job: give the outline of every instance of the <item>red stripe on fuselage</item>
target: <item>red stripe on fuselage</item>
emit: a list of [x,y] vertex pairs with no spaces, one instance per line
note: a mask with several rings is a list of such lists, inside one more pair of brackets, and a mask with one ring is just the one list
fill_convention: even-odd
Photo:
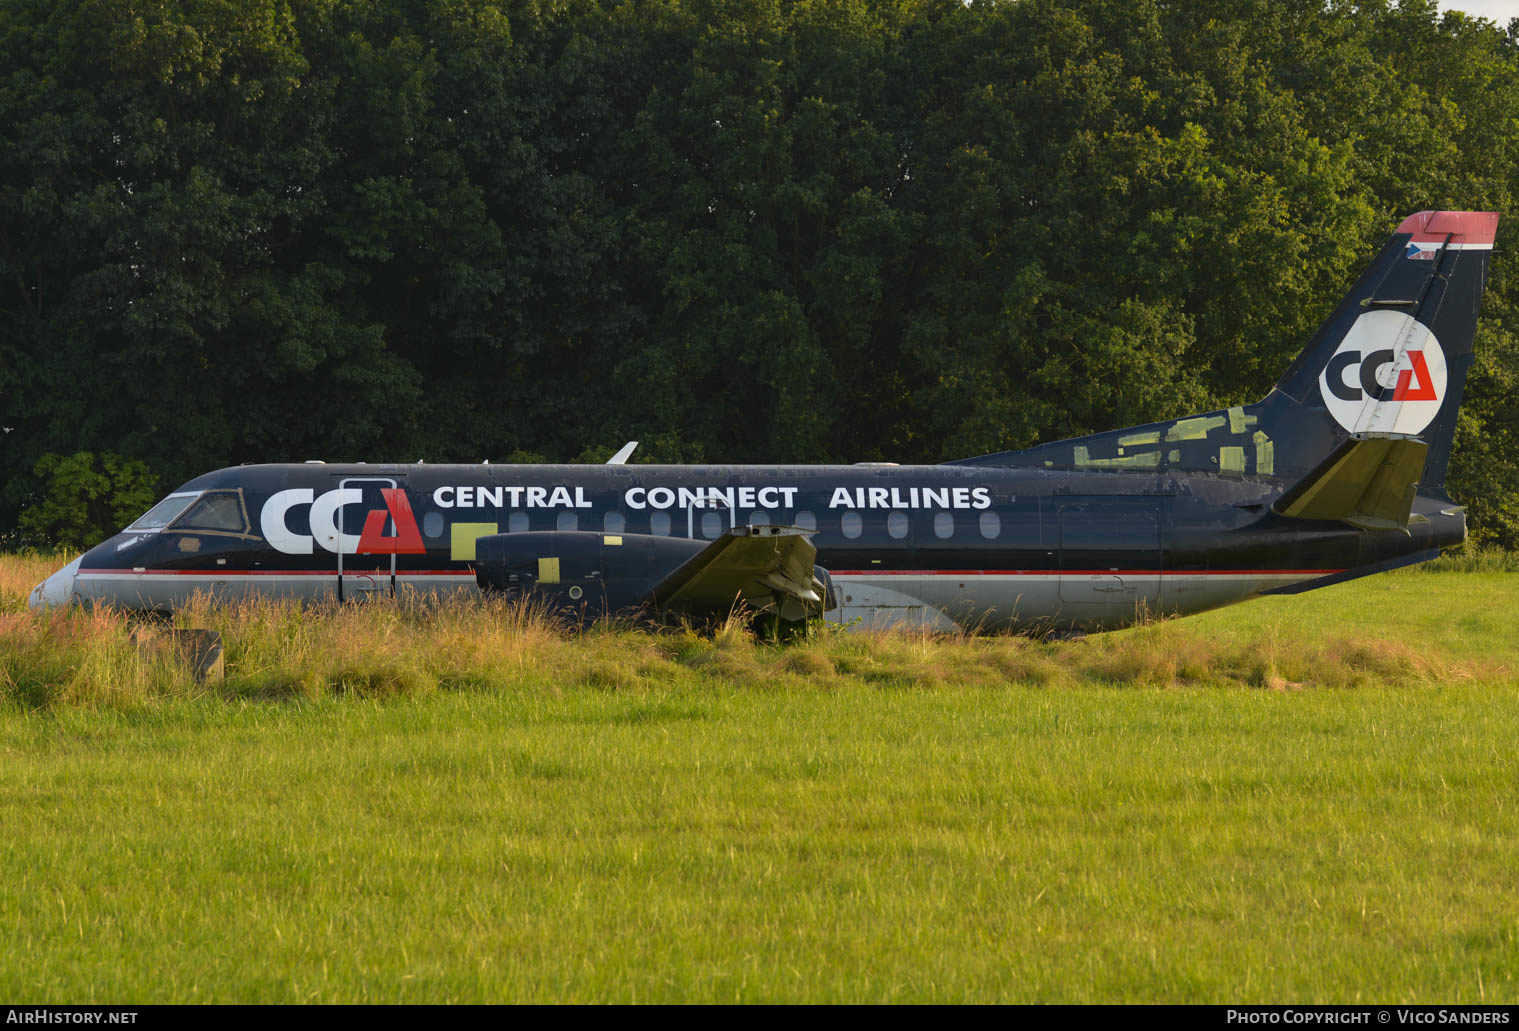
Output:
[[[322,570],[280,569],[265,570],[211,569],[145,569],[140,573],[130,568],[78,569],[76,576],[96,574],[127,575],[242,576],[336,576],[339,571],[335,568]],[[399,569],[394,572],[397,577],[416,576],[475,576],[474,570],[470,568],[447,570],[415,570]],[[390,569],[363,569],[345,568],[342,575],[390,575]]]
[[[833,575],[864,576],[878,575],[965,576],[1127,575],[1180,576],[1302,575],[1308,576],[1331,575],[1346,571],[1342,569],[1236,569],[1218,570],[1092,569],[1003,569],[979,570],[895,569],[876,568],[872,569],[835,569],[828,571]],[[76,574],[220,576],[337,576],[337,569],[314,570],[162,569],[145,569],[141,574],[132,569],[91,568],[78,570]],[[450,570],[395,570],[395,576],[474,576],[474,569],[466,568]],[[391,575],[388,569],[348,569],[342,571],[344,575]]]
[[1239,569],[1217,570],[1095,569],[1091,570],[1049,569],[963,570],[888,569],[829,569],[832,575],[864,576],[883,575],[917,575],[950,577],[995,575],[1000,576],[1026,576],[1071,575],[1194,576],[1294,575],[1315,576],[1337,574],[1346,570],[1340,569]]
[[[1346,571],[1342,569],[1234,569],[1218,570],[1092,569],[996,569],[986,570],[900,569],[874,568],[870,569],[832,569],[831,575],[854,576],[882,576],[905,575],[955,577],[992,576],[1104,575],[1189,576],[1301,575],[1306,576],[1331,575]],[[145,569],[141,574],[132,569],[91,568],[78,570],[76,575],[172,575],[195,576],[337,576],[337,569],[315,570],[161,569]],[[395,576],[474,576],[474,569],[466,568],[450,570],[395,570]],[[342,571],[344,575],[391,575],[388,569],[348,569]]]

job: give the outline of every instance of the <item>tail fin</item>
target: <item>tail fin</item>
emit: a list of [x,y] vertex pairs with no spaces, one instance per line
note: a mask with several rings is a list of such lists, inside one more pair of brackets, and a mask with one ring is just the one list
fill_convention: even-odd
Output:
[[1418,490],[1438,493],[1443,485],[1466,375],[1472,360],[1476,322],[1496,232],[1497,212],[1426,211],[1407,217],[1266,398],[1262,402],[1183,419],[1141,426],[953,463],[1083,469],[1210,471],[1228,475],[1260,475],[1298,481],[1319,468],[1350,438],[1415,438],[1428,445]]
[[1431,491],[1443,486],[1466,376],[1472,362],[1476,323],[1496,231],[1497,212],[1424,212],[1405,218],[1378,256],[1276,386],[1266,405],[1278,394],[1307,410],[1292,412],[1294,417],[1316,419],[1331,433],[1418,438],[1429,445],[1421,487]]

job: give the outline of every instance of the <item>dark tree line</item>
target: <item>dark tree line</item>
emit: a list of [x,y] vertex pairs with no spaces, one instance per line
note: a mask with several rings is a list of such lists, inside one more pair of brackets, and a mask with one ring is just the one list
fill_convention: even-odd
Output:
[[1519,271],[1504,251],[1519,231],[1519,30],[1437,12],[1432,2],[956,0],[481,0],[0,0],[0,535],[38,521],[57,469],[99,479],[133,470],[157,489],[221,464],[286,460],[596,460],[635,436],[646,461],[938,461],[1255,399],[1268,387],[1401,216],[1426,207],[1505,211],[1450,483],[1484,538],[1519,547]]

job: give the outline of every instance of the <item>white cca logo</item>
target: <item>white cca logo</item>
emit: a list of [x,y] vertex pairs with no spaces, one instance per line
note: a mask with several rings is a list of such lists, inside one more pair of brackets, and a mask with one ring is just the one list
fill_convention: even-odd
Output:
[[1405,313],[1379,309],[1360,315],[1320,375],[1321,394],[1328,411],[1342,427],[1353,433],[1388,433],[1414,435],[1424,430],[1436,417],[1446,394],[1447,370],[1442,348],[1427,326]]

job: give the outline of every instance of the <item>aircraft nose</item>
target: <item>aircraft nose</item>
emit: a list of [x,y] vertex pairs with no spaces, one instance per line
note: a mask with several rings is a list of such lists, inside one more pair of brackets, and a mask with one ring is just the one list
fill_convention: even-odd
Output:
[[41,610],[51,606],[68,604],[72,601],[74,580],[82,561],[81,555],[37,585],[30,594],[28,601],[29,608],[33,610]]

